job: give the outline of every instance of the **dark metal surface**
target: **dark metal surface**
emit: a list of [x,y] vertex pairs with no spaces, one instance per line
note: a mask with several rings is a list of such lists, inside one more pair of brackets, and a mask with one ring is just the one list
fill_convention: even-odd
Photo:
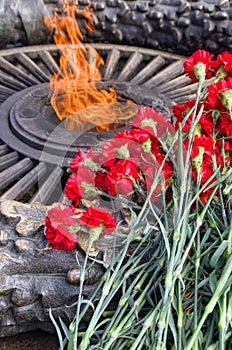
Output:
[[[0,138],[12,148],[17,150],[21,153],[34,159],[41,160],[42,152],[46,152],[46,163],[58,164],[61,166],[68,166],[71,158],[76,154],[77,147],[87,151],[92,146],[97,146],[100,142],[100,138],[98,133],[89,131],[84,132],[70,131],[59,125],[60,122],[51,106],[50,101],[49,84],[39,84],[16,93],[6,100],[0,107],[0,122],[1,126],[0,133]],[[120,85],[114,84],[121,98],[125,96],[140,106],[153,106],[157,105],[157,109],[167,113],[164,114],[170,119],[170,110],[164,106],[164,102],[154,93],[146,88],[142,89],[132,84],[124,83],[121,90]],[[104,139],[112,138],[114,132],[103,132]]]

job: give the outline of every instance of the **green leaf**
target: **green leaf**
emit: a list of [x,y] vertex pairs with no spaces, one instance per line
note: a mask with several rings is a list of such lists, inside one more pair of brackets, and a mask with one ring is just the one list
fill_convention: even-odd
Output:
[[62,329],[67,339],[68,341],[70,337],[69,329],[68,328],[64,322],[61,318],[60,316],[59,319],[59,320],[62,327]]
[[211,292],[214,293],[216,288],[217,280],[215,269],[210,275],[209,280],[209,284]]
[[224,240],[219,246],[214,253],[210,260],[210,264],[213,268],[220,267],[222,264],[223,255],[225,251],[228,247],[229,246],[229,242]]
[[60,348],[60,350],[63,350],[64,348],[63,344],[63,340],[61,332],[59,327],[57,323],[52,314],[52,310],[50,306],[49,311],[49,315],[54,326],[56,330],[59,342]]

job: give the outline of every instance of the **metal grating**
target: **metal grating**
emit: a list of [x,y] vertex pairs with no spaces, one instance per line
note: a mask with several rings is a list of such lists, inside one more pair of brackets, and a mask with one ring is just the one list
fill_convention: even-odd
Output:
[[[119,46],[108,44],[92,44],[106,62],[102,70],[102,81],[114,81],[121,86],[136,86],[147,91],[158,94],[170,106],[175,103],[181,103],[193,97],[196,87],[185,75],[183,69],[183,57],[155,50],[128,46]],[[10,140],[0,140],[0,199],[13,199],[25,202],[41,202],[48,204],[59,200],[63,200],[62,185],[67,177],[64,167],[49,164],[46,159],[42,162],[33,159],[33,155],[20,154],[17,149],[12,149]],[[53,73],[59,70],[59,51],[55,45],[47,45],[12,49],[0,51],[0,104],[16,93],[32,86],[43,83],[48,83]]]

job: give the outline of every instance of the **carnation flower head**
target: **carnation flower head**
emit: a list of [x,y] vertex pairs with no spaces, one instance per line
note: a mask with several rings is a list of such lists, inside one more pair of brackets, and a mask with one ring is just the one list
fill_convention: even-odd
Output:
[[226,78],[221,80],[217,83],[212,84],[208,87],[208,91],[207,100],[210,106],[215,109],[222,111],[226,111],[227,109],[230,113],[232,109],[232,77],[228,77]]
[[73,205],[77,206],[81,203],[81,198],[89,199],[92,198],[92,199],[96,196],[95,185],[95,173],[93,172],[87,167],[82,163],[78,168],[76,173],[72,174],[67,181],[65,187],[65,193],[66,197],[73,201]]
[[126,196],[130,195],[131,190],[132,191],[135,180],[139,180],[139,176],[140,172],[138,166],[134,162],[129,159],[124,159],[126,160],[118,160],[115,165],[111,167],[109,171],[105,176],[105,177],[104,181],[107,186],[106,192],[113,196],[116,196],[120,194]]
[[66,229],[64,227],[56,228],[53,226],[51,221],[48,216],[47,218],[46,216],[45,222],[46,230],[45,228],[45,233],[47,241],[50,243],[53,249],[70,251],[72,249],[76,247],[76,245],[77,239],[75,234],[70,232]]
[[59,204],[49,209],[48,213],[47,217],[48,216],[52,223],[54,227],[58,227],[60,225],[71,225],[75,224],[75,219],[71,217],[74,215],[74,209],[72,206],[68,207],[62,204]]
[[127,158],[130,154],[128,148],[128,144],[130,141],[130,140],[123,138],[115,138],[105,142],[101,147],[102,152],[104,155],[104,160],[113,159],[118,158],[123,159]]
[[79,223],[82,225],[86,225],[92,228],[100,228],[103,233],[107,234],[111,234],[115,231],[117,224],[117,222],[113,215],[106,210],[105,209],[101,209],[90,206],[86,211],[82,213],[79,219]]
[[132,120],[130,123],[132,126],[132,131],[134,128],[143,129],[152,137],[155,137],[162,138],[166,132],[167,131],[171,132],[172,133],[176,132],[173,126],[167,119],[164,115],[150,107],[144,107],[139,110],[139,111],[136,116]]
[[216,81],[218,81],[224,78],[229,75],[232,75],[232,54],[228,52],[223,52],[216,57],[218,58],[214,61],[211,61],[211,64],[210,64],[214,71],[214,73],[216,77]]
[[83,164],[85,156],[86,156],[85,151],[84,153],[81,149],[77,148],[77,152],[78,152],[71,161],[70,164],[70,172],[76,172],[78,168],[81,165],[79,164]]
[[75,156],[71,161],[70,164],[70,172],[77,172],[80,166],[84,164],[86,166],[90,169],[90,170],[95,171],[98,169],[97,161],[98,162],[100,157],[99,155],[94,153],[92,147],[91,147],[89,151],[86,153],[81,150],[82,149],[77,148],[78,153]]
[[212,114],[211,112],[204,111],[199,121],[199,125],[201,126],[202,133],[203,133],[207,136],[211,136],[215,126],[214,126]]
[[74,206],[78,206],[80,203],[82,195],[80,191],[80,189],[77,184],[76,174],[74,174],[70,176],[65,185],[65,188],[64,193],[67,198],[71,200]]
[[227,112],[225,113],[221,113],[219,118],[218,118],[216,126],[219,131],[221,134],[222,135],[229,137],[232,137],[232,122],[230,114]]
[[47,216],[45,220],[45,233],[47,241],[51,244],[54,249],[59,249],[68,250],[68,251],[76,247],[77,239],[75,233],[69,231],[69,227],[75,227],[78,231],[78,225],[77,221],[74,217],[75,213],[75,210],[73,206],[67,207],[61,204],[59,204],[50,209]]
[[214,147],[215,143],[215,141],[212,137],[208,137],[204,135],[198,136],[200,135],[196,135],[194,138],[193,143],[191,154],[191,158],[193,158],[197,155],[198,151],[197,150],[199,146],[203,147],[204,148],[204,152],[211,155],[215,153]]
[[211,59],[214,56],[208,52],[200,49],[196,51],[189,57],[184,61],[184,69],[187,75],[192,81],[193,82],[198,82],[196,81],[202,82],[206,79],[211,78],[212,74],[213,73],[209,71]]
[[[183,120],[191,110],[194,106],[196,102],[196,100],[189,100],[182,104],[177,104],[172,107],[173,113],[176,118],[176,122],[175,126],[177,130],[180,124],[181,124]],[[192,114],[190,114],[188,118],[182,128],[182,132],[188,132],[190,128],[192,119]]]

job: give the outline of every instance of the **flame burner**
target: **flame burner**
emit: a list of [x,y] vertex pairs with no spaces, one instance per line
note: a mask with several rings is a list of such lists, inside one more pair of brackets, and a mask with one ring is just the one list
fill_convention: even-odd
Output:
[[[0,51],[0,114],[0,199],[14,199],[26,202],[40,202],[47,204],[63,198],[61,185],[67,177],[65,168],[76,151],[76,146],[85,150],[112,136],[115,131],[96,133],[87,131],[83,133],[71,132],[58,125],[58,120],[50,103],[49,81],[52,75],[58,71],[59,51],[55,45],[47,45],[45,46],[29,47]],[[104,88],[115,87],[121,96],[122,102],[129,99],[141,106],[150,106],[164,114],[168,119],[171,115],[170,106],[174,103],[183,102],[192,97],[196,89],[196,85],[191,83],[183,71],[183,57],[160,51],[149,49],[127,46],[119,46],[108,44],[93,44],[94,47],[105,61],[105,65],[102,70],[102,80],[98,83]]]
[[[61,166],[68,166],[70,160],[76,153],[77,147],[87,151],[90,146],[97,146],[101,141],[112,138],[113,134],[120,129],[110,131],[96,132],[86,130],[85,132],[71,131],[65,129],[60,121],[57,117],[51,105],[50,100],[51,95],[48,83],[43,83],[28,88],[15,94],[5,101],[0,108],[1,116],[1,121],[0,138],[9,145],[23,154],[31,157],[32,159],[43,160],[47,163],[58,164]],[[142,106],[148,105],[158,109],[164,113],[168,117],[170,117],[170,110],[164,104],[163,100],[155,94],[147,89],[143,90],[139,87],[124,83],[115,86],[120,95],[123,104],[123,96],[128,97],[134,101],[137,105]],[[100,81],[99,85],[104,85],[104,89],[106,84]],[[122,121],[122,128],[125,126]]]

